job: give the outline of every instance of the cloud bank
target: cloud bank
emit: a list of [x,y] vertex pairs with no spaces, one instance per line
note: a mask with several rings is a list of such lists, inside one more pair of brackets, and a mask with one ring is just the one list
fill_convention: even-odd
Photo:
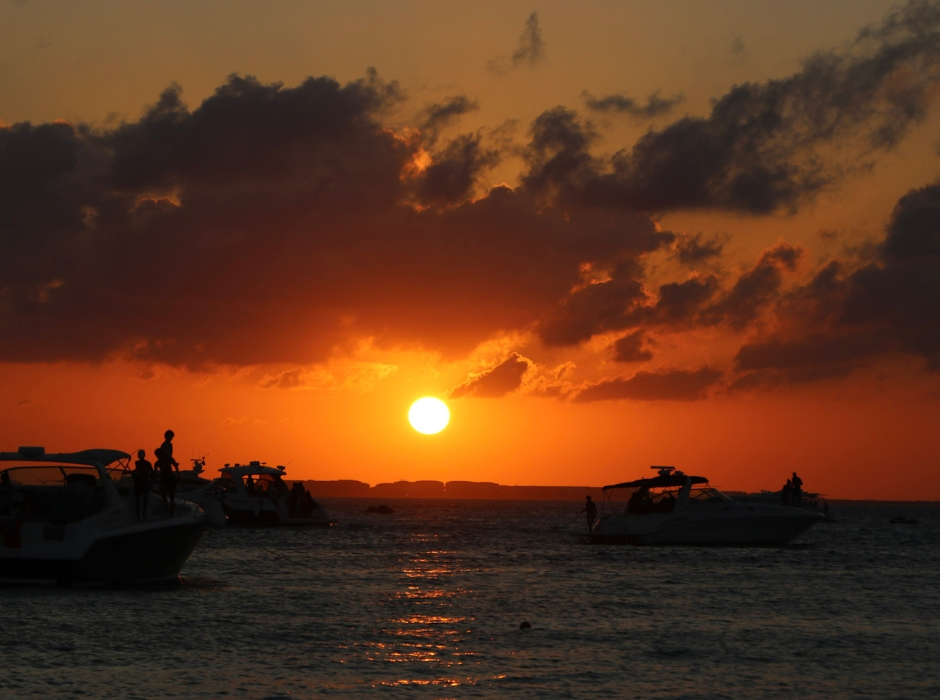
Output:
[[[565,392],[543,385],[538,391],[582,400],[696,400],[727,385],[732,391],[839,377],[882,357],[918,357],[931,372],[940,369],[940,237],[940,182],[913,190],[899,201],[874,260],[832,259],[812,270],[801,247],[781,241],[741,270],[724,261],[724,238],[663,231],[655,221],[665,211],[696,209],[761,215],[794,211],[894,145],[926,115],[940,75],[940,10],[935,3],[912,2],[864,31],[846,51],[814,53],[792,77],[734,86],[705,116],[686,116],[653,130],[611,156],[597,155],[598,127],[567,106],[548,108],[530,124],[526,141],[509,150],[486,133],[454,133],[458,117],[478,108],[476,100],[460,94],[419,110],[413,124],[391,129],[389,115],[407,99],[403,88],[373,72],[346,84],[315,76],[292,88],[235,74],[192,110],[173,84],[137,120],[106,128],[62,122],[0,126],[0,362],[100,361],[114,357],[191,367],[278,364],[310,367],[370,337],[377,347],[425,347],[459,358],[487,339],[509,333],[529,334],[539,346],[560,354],[602,337],[614,367],[652,361],[657,338],[701,329],[743,339],[732,365],[641,369]],[[518,390],[533,361],[516,354],[454,389],[457,396],[499,396]],[[532,14],[515,57],[521,66],[544,56],[537,14]],[[522,154],[523,169],[514,185],[487,186],[486,174],[513,153]],[[672,257],[685,272],[654,286],[647,271],[654,253]],[[299,387],[305,376],[290,369],[267,379],[270,387]],[[653,98],[644,105],[602,97],[603,109],[652,110]]]

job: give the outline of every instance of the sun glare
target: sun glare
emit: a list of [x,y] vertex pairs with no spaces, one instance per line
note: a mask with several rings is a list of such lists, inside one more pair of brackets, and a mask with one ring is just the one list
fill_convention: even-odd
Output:
[[413,428],[423,434],[435,434],[441,431],[448,425],[450,418],[450,411],[444,402],[436,398],[430,397],[424,397],[416,401],[411,405],[408,415],[409,421]]

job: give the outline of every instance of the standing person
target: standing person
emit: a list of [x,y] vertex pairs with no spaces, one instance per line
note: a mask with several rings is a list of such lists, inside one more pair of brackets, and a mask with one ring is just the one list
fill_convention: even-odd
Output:
[[791,479],[787,479],[786,483],[782,489],[781,494],[782,501],[783,505],[789,505],[793,488]]
[[161,446],[164,455],[177,470],[178,472],[178,464],[173,457],[173,449],[172,440],[176,434],[171,430],[167,430],[164,435],[165,439]]
[[167,459],[162,447],[154,451],[157,458],[155,465],[160,474],[160,495],[165,505],[169,500],[170,506],[170,515],[174,514],[175,506],[175,499],[176,477],[173,472],[174,468],[179,473],[178,464],[171,458]]
[[592,500],[591,496],[587,495],[584,509],[581,512],[586,514],[586,519],[589,531],[590,532],[592,531],[596,517],[597,510],[596,505]]
[[135,467],[132,473],[134,484],[134,493],[135,497],[137,518],[138,522],[146,520],[147,512],[147,505],[152,485],[154,470],[152,465],[146,458],[146,454],[145,450],[141,449],[137,452],[138,458],[135,463]]
[[793,500],[796,505],[800,504],[802,500],[802,488],[803,482],[796,472],[793,472],[791,481],[793,493]]

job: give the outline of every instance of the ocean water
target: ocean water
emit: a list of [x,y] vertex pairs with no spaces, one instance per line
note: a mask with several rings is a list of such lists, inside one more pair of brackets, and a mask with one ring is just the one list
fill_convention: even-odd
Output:
[[[181,585],[67,589],[17,586],[0,587],[0,697],[87,698],[546,697],[603,698],[940,698],[940,506],[833,506],[833,523],[816,526],[791,546],[780,548],[647,548],[583,545],[576,536],[585,529],[578,502],[389,501],[393,515],[367,514],[367,500],[339,499],[323,503],[340,524],[330,529],[229,529],[212,531],[189,558]],[[888,519],[897,514],[919,518],[917,525],[891,525]]]

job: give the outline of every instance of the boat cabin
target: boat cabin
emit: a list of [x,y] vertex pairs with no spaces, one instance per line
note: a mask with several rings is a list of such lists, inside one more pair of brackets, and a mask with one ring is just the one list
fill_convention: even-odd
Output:
[[103,510],[118,493],[118,485],[128,473],[129,454],[114,450],[88,450],[82,453],[46,454],[42,447],[21,448],[15,453],[0,453],[0,518],[14,518],[20,520],[42,521],[52,525],[63,525],[77,522]]
[[232,466],[227,464],[219,470],[220,476],[216,483],[227,493],[277,500],[288,495],[289,489],[283,481],[285,466],[269,467],[258,461],[252,461],[246,465],[236,464]]
[[626,514],[643,515],[662,513],[670,513],[681,503],[702,503],[731,501],[732,499],[716,489],[709,486],[707,478],[699,476],[689,476],[671,466],[653,466],[659,473],[654,477],[640,479],[602,487],[608,502],[614,505],[614,497],[618,490],[632,490],[625,508]]

